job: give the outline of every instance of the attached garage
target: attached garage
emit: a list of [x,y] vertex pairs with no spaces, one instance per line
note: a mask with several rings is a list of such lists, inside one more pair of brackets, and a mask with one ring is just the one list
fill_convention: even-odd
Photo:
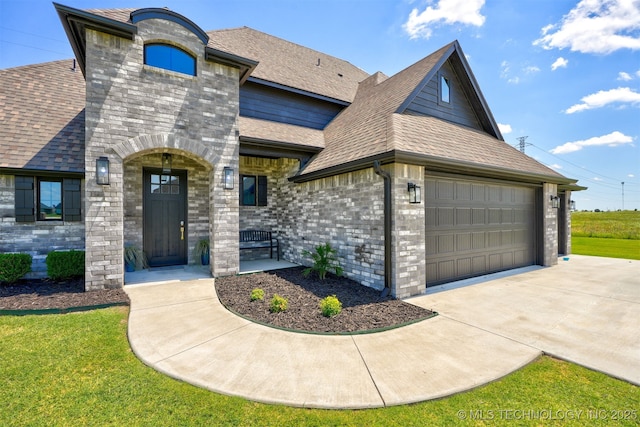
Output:
[[507,182],[483,181],[460,177],[425,176],[426,283],[430,286],[461,279],[536,264],[537,260],[536,239],[536,188]]

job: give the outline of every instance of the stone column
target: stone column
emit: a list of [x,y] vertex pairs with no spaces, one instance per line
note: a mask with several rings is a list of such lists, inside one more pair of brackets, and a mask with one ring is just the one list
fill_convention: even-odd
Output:
[[551,196],[557,197],[557,184],[544,183],[542,194],[542,229],[543,237],[542,266],[549,266],[556,265],[558,261],[558,208],[552,208]]

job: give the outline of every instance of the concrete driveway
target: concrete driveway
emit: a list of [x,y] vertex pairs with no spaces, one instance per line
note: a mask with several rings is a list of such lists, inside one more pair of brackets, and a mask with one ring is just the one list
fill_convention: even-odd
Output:
[[538,349],[543,352],[628,381],[640,386],[640,261],[571,255],[568,261],[559,260],[559,265],[551,268],[539,268],[529,272],[466,286],[446,285],[438,289],[442,291],[406,300],[411,303],[438,311],[444,317]]

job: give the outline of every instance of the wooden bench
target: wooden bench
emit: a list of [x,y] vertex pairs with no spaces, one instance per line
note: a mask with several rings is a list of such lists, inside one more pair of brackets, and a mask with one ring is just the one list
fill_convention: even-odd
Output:
[[270,258],[273,258],[273,249],[276,248],[277,259],[279,262],[279,243],[277,239],[272,237],[272,233],[270,231],[256,230],[244,230],[240,232],[240,250],[249,249],[270,248]]

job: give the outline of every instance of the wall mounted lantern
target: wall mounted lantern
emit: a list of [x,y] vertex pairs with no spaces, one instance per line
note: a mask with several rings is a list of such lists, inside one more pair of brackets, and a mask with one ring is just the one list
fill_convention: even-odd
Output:
[[575,211],[576,209],[576,202],[574,200],[570,200],[569,205],[570,203],[570,209],[571,211]]
[[559,197],[557,196],[551,195],[550,198],[551,203],[551,207],[557,209],[559,208]]
[[410,199],[410,203],[414,204],[421,203],[421,187],[413,183],[408,183],[408,190]]
[[171,154],[167,153],[163,153],[162,156],[162,174],[169,175],[171,174],[172,166],[172,158]]
[[110,175],[109,171],[110,167],[109,161],[107,157],[100,157],[96,159],[96,180],[98,185],[110,185]]
[[234,169],[230,167],[224,167],[224,189],[227,190],[233,190],[234,188]]

